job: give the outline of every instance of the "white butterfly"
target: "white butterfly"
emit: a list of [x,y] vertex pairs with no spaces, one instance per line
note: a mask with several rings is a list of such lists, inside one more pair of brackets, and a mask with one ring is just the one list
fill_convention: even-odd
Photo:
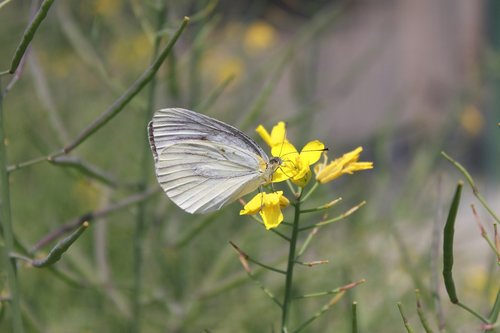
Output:
[[217,120],[189,110],[178,108],[169,108],[156,111],[152,120],[148,125],[149,140],[155,161],[156,175],[161,186],[169,198],[182,209],[190,213],[204,213],[216,210],[255,190],[260,186],[271,182],[273,174],[283,161],[278,157],[269,158],[263,150],[249,137],[234,127]]

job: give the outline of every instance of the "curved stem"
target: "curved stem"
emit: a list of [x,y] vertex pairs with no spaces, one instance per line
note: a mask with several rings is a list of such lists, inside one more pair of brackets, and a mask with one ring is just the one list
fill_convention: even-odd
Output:
[[293,273],[295,262],[295,257],[296,247],[299,231],[300,210],[301,196],[301,191],[297,196],[295,206],[295,210],[293,226],[289,249],[287,270],[286,271],[286,278],[284,299],[283,303],[282,312],[282,332],[287,332],[287,324],[290,305],[292,298],[291,294],[293,281]]

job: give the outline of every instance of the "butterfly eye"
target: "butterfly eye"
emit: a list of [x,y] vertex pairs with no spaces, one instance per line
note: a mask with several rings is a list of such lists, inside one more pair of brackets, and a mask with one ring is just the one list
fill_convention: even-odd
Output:
[[276,165],[281,165],[283,162],[281,158],[279,157],[272,157],[270,160],[270,164],[274,165],[278,164]]

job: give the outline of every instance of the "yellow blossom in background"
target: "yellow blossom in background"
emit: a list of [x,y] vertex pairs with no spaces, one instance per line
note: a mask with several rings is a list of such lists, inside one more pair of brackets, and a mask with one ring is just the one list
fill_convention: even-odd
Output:
[[306,144],[303,148],[300,153],[297,150],[291,143],[287,142],[280,145],[275,145],[272,149],[272,155],[282,158],[282,163],[281,167],[277,169],[273,175],[273,182],[277,182],[285,180],[289,178],[297,185],[303,187],[307,184],[311,177],[311,173],[310,166],[319,160],[324,149],[324,144],[317,140],[315,140]]
[[281,209],[289,205],[289,200],[283,196],[283,191],[276,191],[278,192],[269,193],[261,192],[254,196],[244,207],[240,212],[240,215],[253,215],[259,213],[263,220],[265,226],[267,230],[277,227],[284,219]]
[[351,174],[356,171],[371,169],[373,168],[373,162],[358,162],[361,153],[363,149],[362,147],[359,147],[354,150],[350,152],[345,154],[341,157],[336,159],[329,164],[327,164],[327,158],[325,153],[325,159],[323,163],[316,165],[315,169],[316,177],[318,182],[323,184],[333,180],[345,174]]
[[215,49],[211,49],[206,52],[202,58],[202,62],[201,67],[206,69],[206,72],[213,85],[220,85],[229,78],[234,77],[228,88],[234,87],[241,79],[245,71],[245,64],[241,58],[231,55],[227,52],[221,52]]
[[107,17],[112,16],[119,11],[122,4],[121,1],[117,0],[104,0],[106,1],[98,0],[94,0],[93,3],[94,9],[97,14]]
[[75,183],[73,188],[72,193],[83,207],[88,210],[92,210],[98,207],[102,192],[101,187],[93,181],[85,180],[82,179]]
[[277,125],[274,126],[270,133],[262,126],[264,125],[259,125],[256,129],[256,131],[266,143],[272,148],[275,146],[281,145],[286,142],[287,142],[286,137],[286,127],[284,122],[280,121]]
[[274,28],[269,24],[263,21],[258,21],[251,24],[246,31],[243,43],[246,50],[251,53],[262,51],[268,48],[274,44],[276,39],[276,32]]
[[484,125],[484,119],[481,113],[476,106],[472,105],[468,105],[462,112],[460,116],[460,124],[469,135],[473,136],[477,136],[482,132]]
[[242,75],[244,71],[245,66],[242,60],[236,57],[232,57],[230,58],[224,59],[221,63],[217,65],[216,72],[216,84],[220,84],[231,76],[234,76],[237,81]]
[[139,68],[149,61],[150,55],[152,51],[152,45],[145,34],[139,34],[118,40],[113,44],[111,45],[110,56],[110,63],[112,63],[118,67]]

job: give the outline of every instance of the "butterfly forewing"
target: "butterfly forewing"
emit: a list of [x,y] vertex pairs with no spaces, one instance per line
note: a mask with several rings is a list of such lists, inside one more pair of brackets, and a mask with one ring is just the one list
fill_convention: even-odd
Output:
[[149,137],[154,156],[157,157],[163,148],[176,143],[194,139],[229,144],[251,151],[260,156],[267,163],[268,158],[264,151],[248,136],[234,127],[217,120],[189,110],[178,108],[170,108],[156,111],[152,120],[149,125]]
[[204,213],[219,209],[223,206],[256,189],[264,182],[262,168],[262,163],[268,163],[268,157],[254,141],[235,128],[214,119],[183,109],[164,109],[157,112],[149,126],[149,134],[152,150],[155,157],[157,178],[168,197],[180,207],[189,213]]

